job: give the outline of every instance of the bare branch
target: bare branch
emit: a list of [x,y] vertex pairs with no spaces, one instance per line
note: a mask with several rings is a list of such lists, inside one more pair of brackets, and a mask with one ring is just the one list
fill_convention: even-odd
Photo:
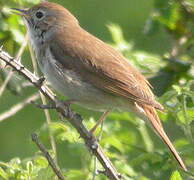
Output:
[[110,160],[106,156],[97,141],[93,136],[92,134],[88,132],[88,131],[83,124],[82,121],[83,120],[80,115],[74,112],[69,108],[59,101],[46,85],[43,85],[39,83],[39,78],[32,73],[27,69],[19,62],[18,62],[12,57],[7,53],[0,49],[0,59],[4,61],[5,63],[9,65],[17,71],[29,81],[43,93],[52,103],[56,104],[56,111],[60,113],[63,117],[67,119],[70,124],[75,128],[80,135],[80,137],[84,139],[85,143],[89,150],[90,151],[95,155],[105,169],[105,174],[109,179],[113,180],[117,180],[122,179],[120,175],[112,164]]
[[35,101],[40,98],[39,94],[37,93],[27,98],[21,102],[13,106],[7,111],[1,114],[0,115],[0,122],[8,118],[9,118],[14,115],[19,111],[22,109],[32,101]]
[[32,140],[37,146],[43,154],[43,155],[47,160],[49,163],[49,164],[53,170],[54,172],[57,176],[59,180],[65,180],[65,179],[60,171],[60,170],[55,163],[54,159],[51,157],[49,153],[46,149],[43,144],[42,145],[38,139],[38,138],[37,134],[33,133],[32,136],[31,134]]

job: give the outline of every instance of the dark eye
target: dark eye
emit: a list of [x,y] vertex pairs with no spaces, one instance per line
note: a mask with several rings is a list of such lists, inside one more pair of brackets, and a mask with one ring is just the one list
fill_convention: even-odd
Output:
[[36,11],[36,16],[39,20],[40,19],[44,16],[43,12],[39,11],[37,13]]

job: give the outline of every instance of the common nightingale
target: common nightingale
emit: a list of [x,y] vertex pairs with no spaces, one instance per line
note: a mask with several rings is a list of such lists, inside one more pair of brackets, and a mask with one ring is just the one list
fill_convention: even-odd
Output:
[[92,110],[104,112],[104,117],[109,111],[114,110],[131,111],[148,123],[167,146],[183,169],[187,172],[187,168],[171,142],[165,132],[156,111],[156,109],[163,111],[163,107],[155,99],[151,90],[151,86],[144,76],[126,60],[126,58],[120,53],[107,44],[92,35],[80,27],[78,20],[66,9],[59,4],[48,2],[43,2],[27,10],[16,9],[25,20],[30,41],[35,53],[37,61],[41,71],[54,89],[63,95],[69,98],[69,100]]

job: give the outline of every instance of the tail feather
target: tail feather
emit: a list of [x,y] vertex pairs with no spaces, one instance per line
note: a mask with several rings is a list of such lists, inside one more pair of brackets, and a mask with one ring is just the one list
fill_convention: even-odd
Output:
[[139,104],[138,107],[140,107],[142,112],[142,108],[144,112],[144,113],[148,119],[149,121],[149,122],[155,131],[166,145],[167,145],[169,149],[172,153],[174,157],[177,161],[184,171],[187,171],[187,169],[183,161],[174,147],[164,130],[161,123],[159,118],[156,112],[155,108],[151,107],[151,106]]

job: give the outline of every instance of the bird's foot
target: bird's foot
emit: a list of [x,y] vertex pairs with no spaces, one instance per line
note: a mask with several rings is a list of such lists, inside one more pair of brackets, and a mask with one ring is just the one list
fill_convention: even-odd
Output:
[[37,84],[40,86],[42,86],[45,80],[45,78],[46,77],[42,76],[38,79]]

